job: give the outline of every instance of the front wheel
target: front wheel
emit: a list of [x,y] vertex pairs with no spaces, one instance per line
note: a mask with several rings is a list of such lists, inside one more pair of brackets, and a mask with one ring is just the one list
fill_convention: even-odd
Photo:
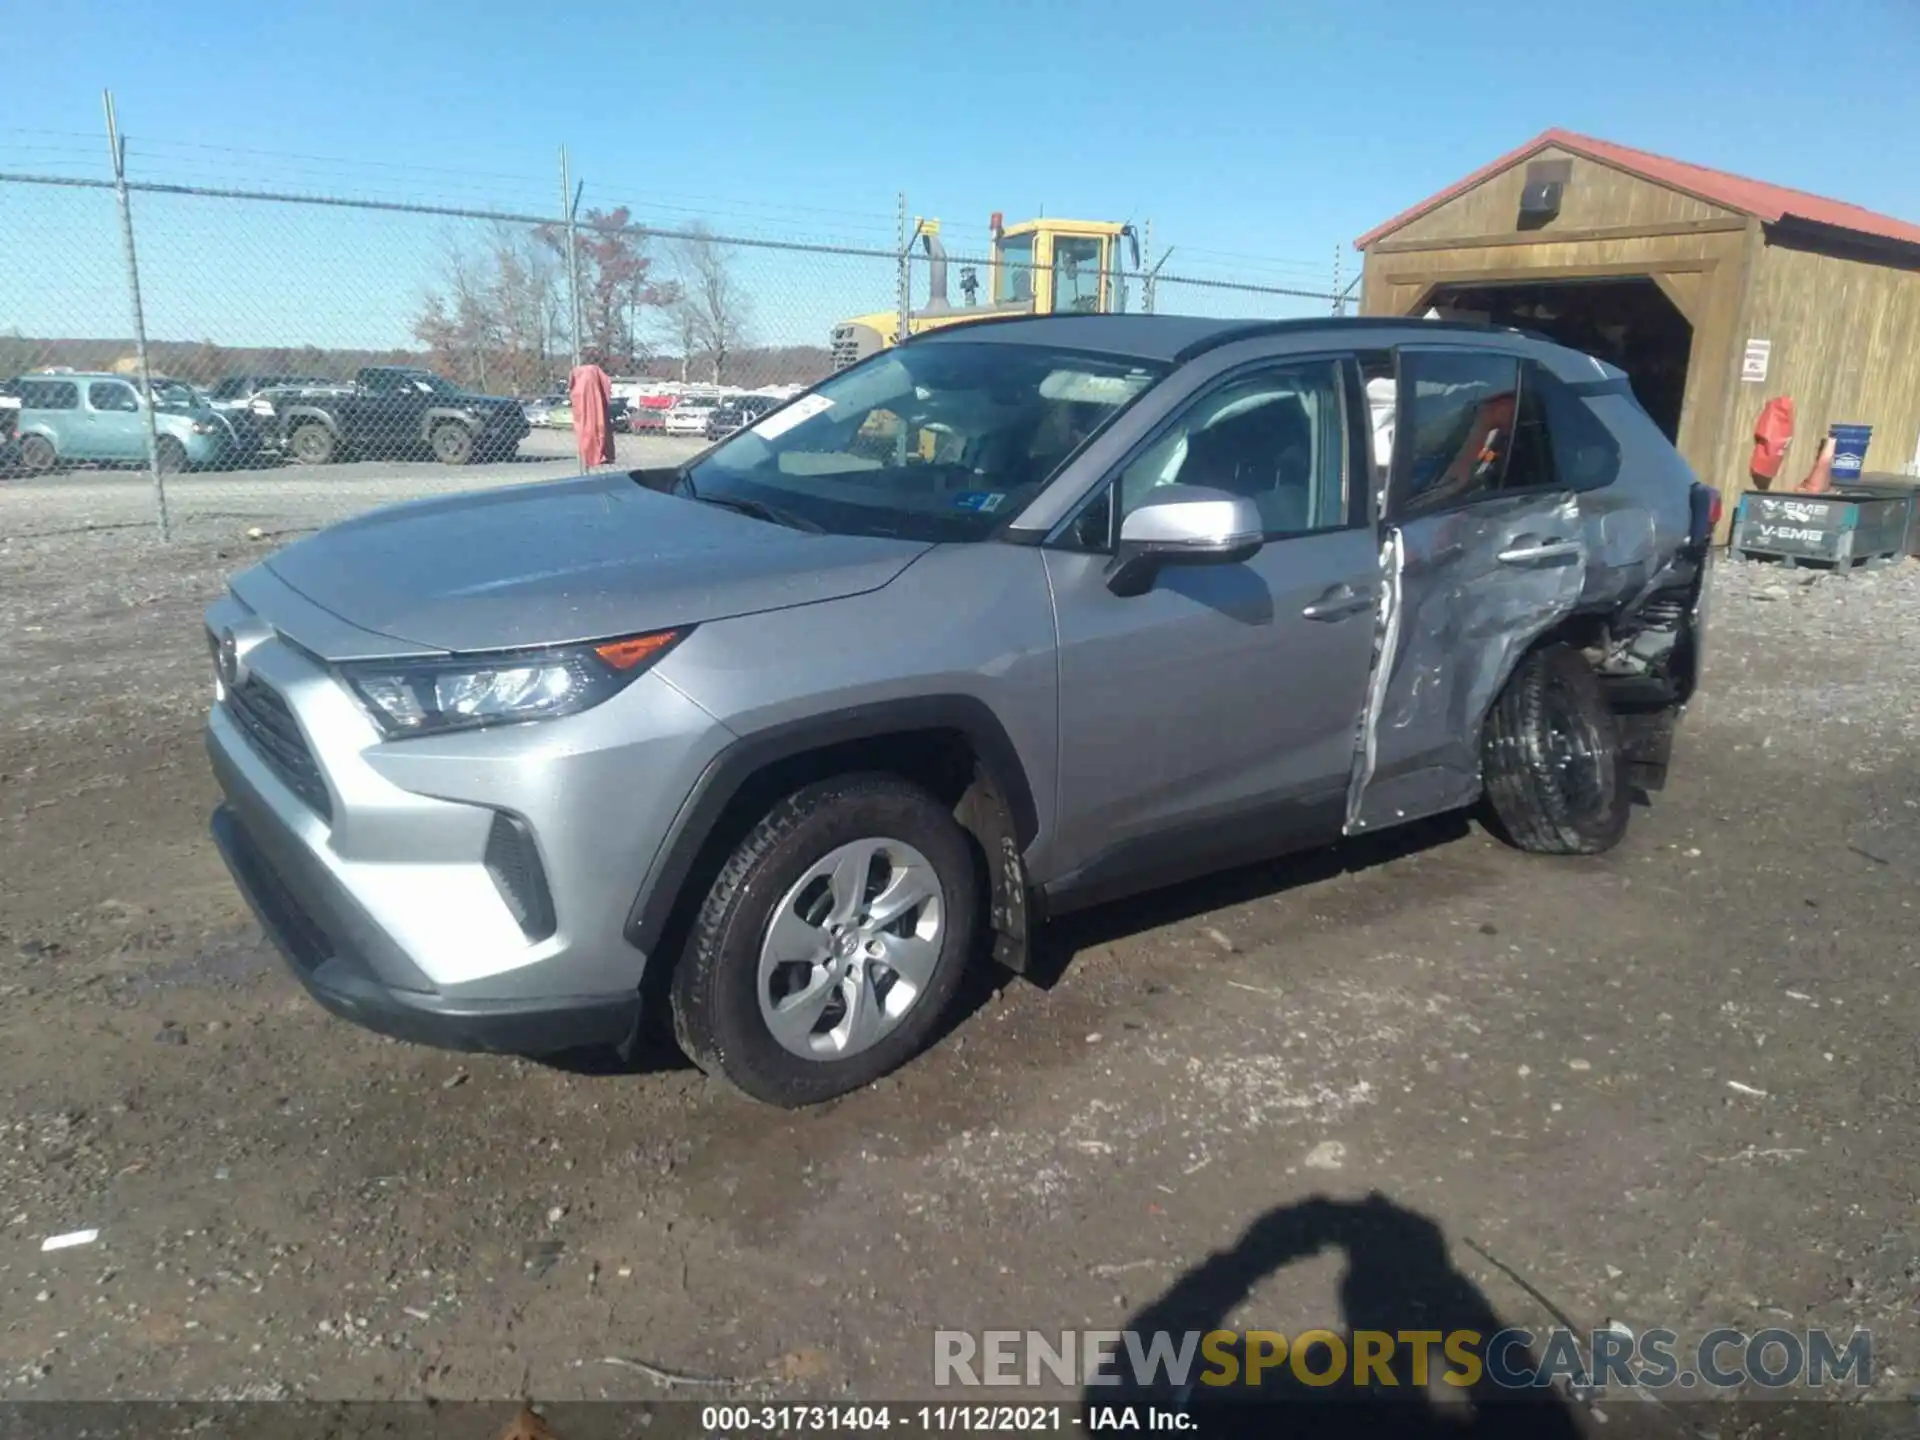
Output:
[[1616,721],[1590,665],[1573,647],[1557,643],[1536,649],[1524,657],[1488,713],[1482,742],[1486,798],[1501,836],[1522,850],[1543,854],[1598,854],[1614,847],[1624,834],[1629,818],[1630,794]]
[[31,474],[43,474],[52,470],[57,462],[57,452],[53,442],[41,435],[33,434],[23,437],[19,443],[19,455],[22,468]]
[[336,449],[334,436],[325,426],[317,423],[306,423],[297,427],[289,438],[289,449],[297,462],[312,465],[325,465],[333,460]]
[[475,446],[473,433],[469,428],[456,422],[444,422],[434,427],[429,438],[432,451],[436,459],[446,465],[464,465],[472,458]]
[[949,810],[924,790],[892,777],[866,774],[819,781],[779,803],[747,836],[721,871],[706,899],[673,977],[671,1004],[676,1037],[697,1066],[755,1099],[787,1108],[817,1103],[862,1087],[906,1062],[927,1045],[954,995],[971,950],[980,879],[971,843]]
[[163,475],[179,474],[188,468],[189,460],[185,447],[180,441],[170,436],[160,436],[155,444],[155,461],[158,472]]

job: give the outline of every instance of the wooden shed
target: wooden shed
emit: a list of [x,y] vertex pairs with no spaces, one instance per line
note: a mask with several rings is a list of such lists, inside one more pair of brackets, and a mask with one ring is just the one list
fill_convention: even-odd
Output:
[[1540,136],[1382,224],[1355,242],[1364,255],[1362,310],[1364,314],[1475,317],[1536,330],[1620,365],[1632,378],[1637,396],[1694,467],[1731,502],[1747,487],[1753,427],[1767,398],[1790,395],[1796,408],[1795,439],[1776,489],[1798,484],[1832,423],[1872,424],[1868,470],[1920,469],[1920,227],[1861,208],[1555,129]]

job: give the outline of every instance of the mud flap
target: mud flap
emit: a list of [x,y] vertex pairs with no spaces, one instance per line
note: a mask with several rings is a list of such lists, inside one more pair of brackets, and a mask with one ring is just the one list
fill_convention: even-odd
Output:
[[1589,552],[1579,506],[1571,492],[1488,500],[1384,529],[1380,552],[1381,594],[1376,614],[1374,667],[1349,782],[1345,833],[1363,833],[1469,805],[1481,792],[1480,739],[1485,714],[1526,648],[1571,613],[1581,598]]
[[984,879],[988,887],[988,917],[993,933],[992,959],[1015,973],[1026,974],[1030,965],[1030,926],[1028,910],[1028,882],[1013,817],[991,774],[984,769],[977,769],[972,782],[955,809],[955,817],[978,843],[986,868]]

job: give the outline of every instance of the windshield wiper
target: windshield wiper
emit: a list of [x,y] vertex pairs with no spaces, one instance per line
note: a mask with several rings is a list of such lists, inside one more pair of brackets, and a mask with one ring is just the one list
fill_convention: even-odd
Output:
[[696,494],[689,483],[686,488],[689,497],[701,503],[728,509],[745,516],[795,529],[806,533],[819,534],[825,533],[824,527],[809,519],[759,501],[741,498]]

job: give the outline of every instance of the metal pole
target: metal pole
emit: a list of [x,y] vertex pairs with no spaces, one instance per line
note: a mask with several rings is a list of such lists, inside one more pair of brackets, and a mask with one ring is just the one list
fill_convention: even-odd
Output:
[[898,244],[897,300],[898,320],[897,343],[906,340],[910,334],[911,302],[911,249],[914,237],[910,231],[906,195],[901,191],[898,196],[897,234]]
[[1144,279],[1143,286],[1145,311],[1150,314],[1155,313],[1155,300],[1157,276],[1166,260],[1173,252],[1173,247],[1169,247],[1150,268]]
[[1343,317],[1345,313],[1345,300],[1341,280],[1341,246],[1336,242],[1333,259],[1333,282],[1332,286],[1333,296],[1333,312],[1335,316]]
[[118,132],[114,99],[109,91],[103,91],[106,125],[115,178],[115,186],[125,250],[137,362],[140,376],[148,466],[154,496],[159,537],[165,543],[171,538],[164,483],[159,464],[153,392],[129,194],[126,182],[124,142]]
[[1153,265],[1151,223],[1150,218],[1144,225],[1142,250],[1143,262],[1142,291],[1142,307],[1144,313],[1152,314],[1154,310],[1154,293],[1152,271],[1158,268]]
[[572,184],[567,149],[563,145],[560,150],[561,195],[565,220],[566,256],[569,296],[571,366],[577,369],[581,362],[580,331],[581,313],[577,259],[577,210],[584,181],[578,189]]
[[[910,336],[912,286],[911,271],[911,252],[917,229],[910,231],[906,194],[900,191],[897,198],[898,205],[897,228],[898,247],[897,302],[898,314],[896,343],[904,343]],[[895,438],[895,467],[904,467],[908,452],[908,433],[906,420],[900,417]]]

